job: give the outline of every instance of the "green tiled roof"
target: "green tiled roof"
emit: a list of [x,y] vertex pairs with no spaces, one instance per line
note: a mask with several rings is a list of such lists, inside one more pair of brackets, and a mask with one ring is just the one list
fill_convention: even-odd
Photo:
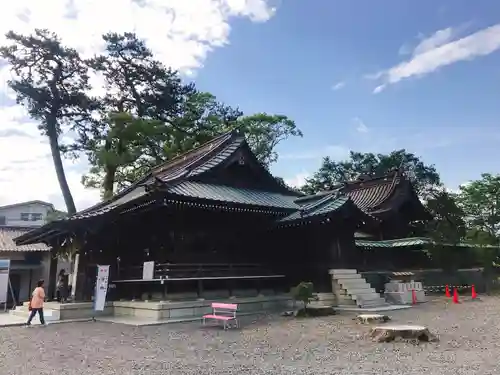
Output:
[[415,237],[413,238],[408,238],[378,241],[357,239],[355,240],[356,246],[362,247],[379,248],[390,248],[407,247],[423,245],[431,244],[434,242],[428,238],[422,237]]
[[297,211],[289,215],[284,218],[279,220],[281,222],[287,222],[301,219],[305,219],[326,214],[337,210],[345,204],[349,199],[348,197],[344,196],[331,195],[327,195],[316,201],[302,205]]
[[168,193],[192,198],[203,199],[220,202],[235,203],[264,207],[281,208],[279,209],[295,210],[300,209],[298,205],[293,202],[298,198],[295,196],[289,196],[276,193],[231,187],[227,186],[188,181],[183,181],[168,188]]
[[355,240],[356,246],[360,247],[371,248],[394,248],[407,247],[429,245],[437,245],[454,247],[473,248],[481,247],[492,248],[498,248],[500,247],[491,245],[481,246],[476,244],[466,243],[451,244],[443,243],[438,243],[429,238],[423,237],[414,237],[412,238],[407,238],[388,240],[383,240],[379,241],[358,239]]

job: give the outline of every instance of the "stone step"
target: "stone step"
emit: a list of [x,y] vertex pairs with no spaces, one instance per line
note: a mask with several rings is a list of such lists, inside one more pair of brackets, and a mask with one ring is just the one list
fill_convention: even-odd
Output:
[[338,275],[353,274],[357,274],[357,270],[355,269],[330,269],[329,272],[330,275]]
[[371,301],[376,300],[381,298],[380,295],[379,295],[375,293],[370,293],[366,294],[353,294],[351,295],[352,299],[356,300],[357,301]]
[[362,308],[373,308],[378,307],[389,306],[389,304],[383,299],[379,299],[381,300],[363,302],[360,304]]
[[376,294],[376,292],[374,288],[371,288],[367,287],[369,288],[365,288],[347,289],[343,289],[344,293],[349,295],[364,294]]
[[340,280],[336,280],[338,284],[342,285],[340,286],[345,286],[345,288],[350,288],[359,287],[363,288],[363,286],[370,287],[371,287],[370,284],[367,283],[365,279],[344,279]]
[[344,274],[336,275],[332,275],[334,279],[362,279],[362,276],[358,273],[353,273],[349,274]]
[[[25,318],[27,320],[30,314],[29,309],[25,306],[22,307],[24,308],[19,309],[21,306],[17,306],[16,309],[12,310],[9,311],[9,314],[13,316]],[[44,309],[44,316],[45,320],[49,322],[52,321],[56,321],[60,320],[59,310]],[[35,319],[39,319],[36,316]]]

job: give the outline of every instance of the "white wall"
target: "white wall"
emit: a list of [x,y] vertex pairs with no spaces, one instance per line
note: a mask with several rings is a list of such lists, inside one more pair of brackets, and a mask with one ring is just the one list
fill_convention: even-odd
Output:
[[[3,216],[6,218],[6,226],[34,227],[45,225],[48,212],[53,211],[51,206],[38,203],[30,203],[32,204],[20,205],[16,205],[11,207],[3,208],[0,207],[0,217]],[[33,213],[38,214],[42,214],[41,220],[32,221],[31,218]],[[29,220],[27,221],[21,220],[21,213],[29,213]]]

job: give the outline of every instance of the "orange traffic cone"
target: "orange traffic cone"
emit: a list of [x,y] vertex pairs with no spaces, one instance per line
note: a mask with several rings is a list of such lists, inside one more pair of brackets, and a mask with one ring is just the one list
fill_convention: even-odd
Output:
[[472,285],[472,294],[471,292],[472,296],[472,299],[476,299],[477,298],[477,294],[475,290],[475,285]]
[[417,299],[415,290],[413,288],[412,293],[412,303],[413,305],[417,304]]
[[453,293],[453,303],[457,304],[460,303],[459,300],[458,293],[456,288],[454,288]]
[[451,297],[450,290],[448,285],[446,285],[445,289],[445,293],[446,297],[449,297],[447,298]]

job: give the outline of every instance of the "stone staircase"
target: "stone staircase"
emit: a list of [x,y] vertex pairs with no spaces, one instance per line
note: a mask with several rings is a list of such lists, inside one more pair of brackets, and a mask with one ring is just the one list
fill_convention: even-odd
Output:
[[333,291],[337,296],[339,305],[355,305],[362,308],[374,308],[390,305],[375,291],[355,269],[333,269],[329,271],[330,276],[331,274]]
[[[9,311],[10,315],[23,318],[27,320],[29,316],[30,313],[28,309],[28,303],[26,302],[20,306],[16,306],[15,309]],[[44,309],[44,317],[46,321],[47,322],[51,322],[60,320],[60,315],[58,310],[48,309]],[[38,313],[34,319],[34,320],[38,321]]]

